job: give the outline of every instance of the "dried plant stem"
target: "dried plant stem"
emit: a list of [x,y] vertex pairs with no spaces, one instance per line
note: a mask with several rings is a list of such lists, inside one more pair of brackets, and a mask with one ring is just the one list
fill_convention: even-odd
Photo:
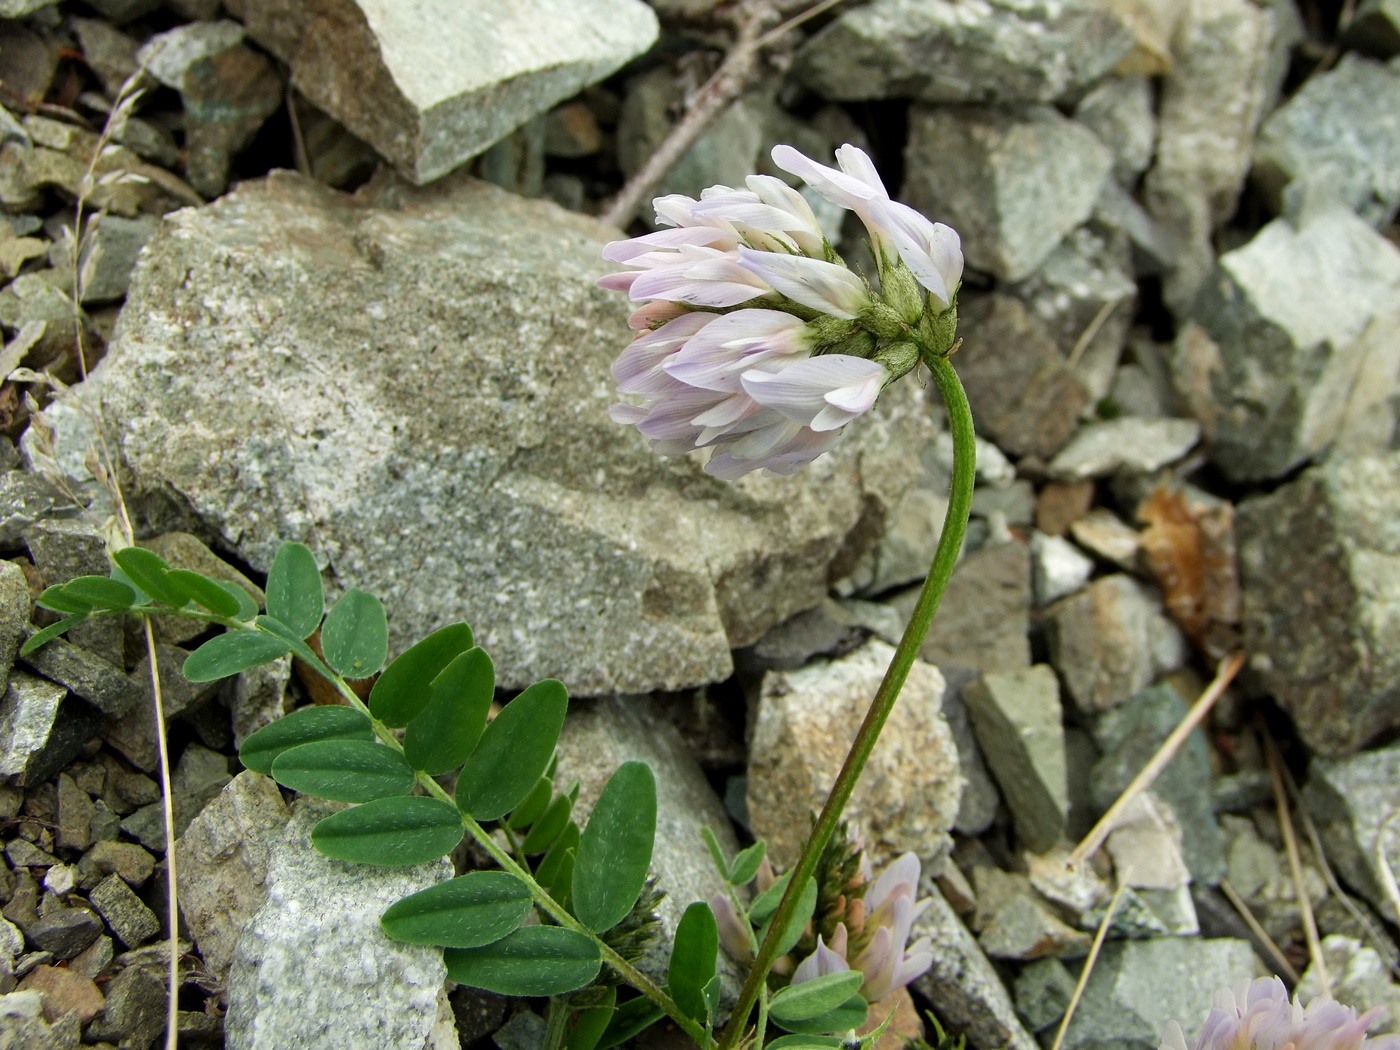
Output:
[[635,217],[640,206],[703,133],[750,85],[755,77],[761,52],[803,22],[835,6],[840,0],[822,0],[767,33],[762,26],[776,13],[770,3],[750,1],[741,14],[737,39],[718,69],[699,90],[692,105],[638,172],[628,180],[600,217],[603,222],[623,228]]
[[1104,303],[1086,326],[1077,340],[1067,358],[1065,367],[1071,370],[1075,368],[1102,326],[1119,303],[1111,300]]
[[1316,923],[1306,885],[1295,831],[1282,775],[1282,764],[1275,741],[1266,730],[1263,734],[1266,754],[1275,797],[1277,814],[1294,885],[1309,953],[1323,995],[1331,995],[1332,984],[1322,952]]
[[1171,760],[1192,731],[1199,725],[1244,664],[1244,652],[1238,652],[1223,663],[1214,679],[1140,772],[1068,857],[1068,866],[1075,867],[1096,852],[1116,826],[1123,813],[1136,798],[1151,785]]
[[160,672],[151,617],[143,617],[144,635],[151,667],[151,682],[154,701],[157,744],[160,768],[164,780],[162,794],[162,810],[165,826],[168,890],[166,895],[167,919],[169,930],[169,951],[166,1050],[176,1050],[178,1043],[178,1028],[177,1021],[179,978],[177,870],[168,742],[164,719]]
[[1299,975],[1277,944],[1257,920],[1247,903],[1234,888],[1228,879],[1222,879],[1218,886],[1255,937],[1266,949],[1278,969],[1278,973],[1285,977],[1295,986],[1299,980]]
[[955,452],[947,513],[933,562],[903,635],[888,668],[829,793],[815,825],[793,870],[786,890],[748,974],[734,1013],[718,1042],[719,1050],[728,1050],[739,1041],[777,955],[778,944],[796,908],[801,893],[838,824],[844,808],[890,714],[926,635],[960,552],[969,514],[976,467],[974,426],[966,395],[953,367],[945,357],[924,354],[946,404]]
[[1125,881],[1120,880],[1119,885],[1108,905],[1103,918],[1098,927],[1083,968],[1081,972],[1050,1050],[1060,1050],[1072,1018],[1083,995],[1112,921],[1127,886]]

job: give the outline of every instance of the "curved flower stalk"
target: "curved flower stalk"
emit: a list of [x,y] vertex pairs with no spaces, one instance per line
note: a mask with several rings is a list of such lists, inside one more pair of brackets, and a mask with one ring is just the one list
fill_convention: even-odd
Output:
[[1280,978],[1268,977],[1218,992],[1198,1039],[1189,1045],[1176,1021],[1168,1021],[1158,1050],[1345,1050],[1400,1050],[1400,1034],[1366,1039],[1366,1031],[1377,1018],[1380,1007],[1358,1016],[1355,1010],[1323,997],[1312,1000],[1306,1008],[1290,998]]
[[703,447],[713,449],[706,471],[731,480],[759,469],[770,475],[790,475],[842,441],[845,426],[870,410],[883,389],[917,365],[921,350],[945,356],[951,348],[955,301],[963,264],[957,233],[890,199],[868,155],[848,144],[837,153],[841,170],[826,167],[783,145],[773,151],[775,162],[864,219],[879,256],[879,292],[838,257],[801,194],[773,176],[751,175],[743,188],[713,186],[699,200],[675,194],[655,199],[658,232],[608,244],[603,257],[626,268],[600,279],[600,287],[626,292],[638,306],[629,323],[640,333],[613,366],[618,392],[629,400],[612,407],[613,420],[636,427],[662,455],[679,456]]

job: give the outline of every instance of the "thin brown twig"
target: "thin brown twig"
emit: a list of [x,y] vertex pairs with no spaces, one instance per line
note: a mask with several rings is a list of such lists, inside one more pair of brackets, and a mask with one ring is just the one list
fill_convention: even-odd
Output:
[[762,52],[802,23],[835,6],[840,0],[822,0],[767,32],[762,27],[776,12],[768,2],[749,2],[740,12],[737,38],[719,67],[699,90],[690,108],[638,171],[624,185],[599,218],[607,224],[623,228],[635,217],[641,205],[704,132],[751,84]]
[[1281,771],[1282,764],[1275,741],[1265,728],[1263,736],[1278,818],[1297,898],[1310,958],[1323,995],[1331,996],[1332,984],[1321,948],[1317,927],[1305,881],[1296,835]]
[[1218,886],[1254,936],[1265,948],[1278,968],[1278,972],[1284,976],[1294,985],[1298,983],[1300,976],[1274,940],[1261,925],[1246,902],[1234,888],[1228,879],[1222,879]]
[[1086,960],[1050,1050],[1060,1050],[1071,1021],[1085,990],[1112,921],[1123,895],[1127,888],[1127,882],[1120,878],[1118,887],[1110,901],[1103,917],[1097,929]]
[[1140,772],[1068,857],[1068,866],[1076,867],[1097,851],[1116,826],[1123,813],[1133,800],[1151,785],[1171,760],[1192,731],[1199,725],[1242,667],[1245,657],[1243,652],[1238,652],[1222,663],[1214,679]]

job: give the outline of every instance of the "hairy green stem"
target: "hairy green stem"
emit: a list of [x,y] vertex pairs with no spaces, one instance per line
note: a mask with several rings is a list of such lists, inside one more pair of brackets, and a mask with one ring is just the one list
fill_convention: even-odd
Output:
[[960,553],[970,510],[976,465],[973,422],[964,389],[947,358],[927,353],[923,356],[934,377],[946,405],[955,452],[949,502],[939,543],[928,575],[896,651],[825,802],[812,833],[804,845],[785,892],[748,975],[735,1010],[719,1041],[719,1050],[729,1050],[739,1041],[777,955],[778,943],[798,903],[802,889],[813,874],[896,701],[924,639]]

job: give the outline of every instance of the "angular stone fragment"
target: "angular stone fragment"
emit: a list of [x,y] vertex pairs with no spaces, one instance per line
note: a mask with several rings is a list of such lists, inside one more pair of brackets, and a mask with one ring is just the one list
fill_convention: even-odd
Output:
[[979,429],[1011,455],[1033,454],[1048,460],[1071,438],[1089,395],[1082,381],[1070,370],[1064,356],[1043,325],[1021,301],[1001,292],[982,297],[970,297],[959,306],[963,343],[958,353],[958,367]]
[[1337,757],[1351,753],[1400,723],[1400,599],[1400,530],[1394,510],[1400,497],[1400,452],[1387,456],[1328,462],[1267,495],[1243,501],[1237,515],[1246,645],[1270,690],[1290,713],[1305,743],[1325,756]]
[[[847,657],[791,671],[765,674],[756,725],[751,736],[748,775],[748,808],[753,832],[767,841],[775,864],[782,869],[794,863],[809,827],[809,813],[819,809],[895,650],[873,639]],[[871,862],[877,866],[908,850],[925,861],[940,860],[950,844],[946,835],[957,815],[962,783],[953,739],[940,711],[944,682],[937,669],[917,661],[845,811],[853,832],[862,836]]]
[[1281,210],[1284,191],[1314,200],[1321,193],[1341,202],[1378,229],[1385,229],[1400,205],[1400,70],[1348,53],[1334,68],[1308,79],[1290,100],[1271,115],[1261,128],[1254,156],[1253,177]]
[[152,911],[141,901],[120,876],[114,874],[109,876],[90,891],[89,900],[106,922],[108,927],[127,948],[136,948],[147,942],[160,931],[160,923]]
[[1400,807],[1400,747],[1393,746],[1335,761],[1313,759],[1303,794],[1317,822],[1329,858],[1348,885],[1359,891],[1392,922],[1396,919],[1395,906],[1385,890],[1385,878],[1378,866],[1387,857],[1391,864],[1400,851],[1394,822],[1386,823]]
[[812,39],[799,54],[797,72],[806,84],[825,98],[842,101],[911,97],[929,102],[1049,102],[1077,93],[1107,73],[1134,46],[1131,31],[1103,5],[1074,0],[1053,4],[998,0],[972,5],[912,0],[880,0],[848,11]]
[[91,826],[94,809],[92,801],[88,794],[78,787],[73,778],[66,773],[60,775],[57,782],[58,824],[55,834],[55,844],[61,849],[87,850],[91,843]]
[[103,931],[102,921],[85,908],[56,907],[51,909],[25,930],[28,941],[39,950],[50,952],[60,961],[70,959],[89,946]]
[[1080,589],[1089,579],[1094,569],[1094,562],[1069,541],[1061,537],[1047,535],[1037,530],[1031,535],[1030,548],[1032,557],[1034,591],[1038,605],[1047,605]]
[[126,715],[141,700],[141,688],[122,669],[62,638],[56,638],[22,658],[24,663],[50,680],[57,682],[109,715],[119,717]]
[[1179,667],[1186,657],[1184,638],[1142,586],[1129,576],[1118,574],[1099,579],[1081,592],[1060,601],[1047,610],[1047,630],[1051,660],[1064,681],[1071,696],[1083,711],[1101,711],[1122,703],[1149,684],[1157,674]]
[[1043,852],[1056,844],[1062,835],[1069,806],[1063,729],[1058,680],[1049,665],[1039,664],[1024,671],[988,674],[964,687],[962,694],[983,751],[1012,813],[1021,843],[1034,852]]
[[[319,820],[342,807],[302,800],[270,850],[266,900],[244,928],[236,943],[227,985],[229,1009],[225,1021],[227,1047],[246,1050],[303,1045],[422,1046],[435,1023],[437,994],[446,976],[441,950],[394,942],[383,935],[378,921],[386,906],[452,876],[451,865],[445,860],[405,867],[354,865],[323,856],[312,847],[309,833]],[[386,1002],[398,1003],[398,1009],[384,1010]]]
[[1012,111],[966,107],[915,108],[911,111],[904,195],[910,205],[958,229],[968,265],[1007,280],[1021,280],[1034,272],[1068,233],[1088,218],[1112,165],[1112,156],[1092,132],[1060,115],[1053,107],[1039,106]]
[[59,706],[67,692],[63,687],[21,672],[12,672],[8,677],[8,684],[0,705],[0,776],[14,777],[18,785],[39,781],[30,775],[35,758],[41,755],[48,742],[58,714]]
[[94,1021],[88,1033],[96,1038],[128,1045],[137,1050],[147,1050],[165,1029],[167,988],[155,968],[133,965],[122,969],[106,988],[106,1005],[102,1017]]
[[1105,78],[1078,103],[1074,112],[1074,119],[1094,132],[1114,155],[1113,174],[1120,184],[1130,189],[1151,163],[1156,143],[1156,123],[1152,83],[1145,76]]
[[736,486],[704,476],[697,462],[664,460],[608,419],[611,362],[627,338],[624,297],[595,288],[602,245],[618,232],[544,202],[524,201],[465,177],[425,190],[387,183],[352,199],[288,173],[244,185],[212,206],[172,218],[141,255],[122,328],[88,389],[103,402],[140,488],[175,493],[246,563],[265,570],[283,539],[312,539],[331,566],[331,591],[357,585],[385,599],[394,654],[446,623],[465,618],[494,659],[500,685],[520,688],[544,676],[560,677],[577,694],[679,687],[723,679],[732,667],[730,650],[821,599],[831,578],[859,558],[918,469],[908,450],[924,446],[932,432],[923,392],[913,383],[893,387],[841,447],[792,479],[747,478]]
[[1016,895],[1006,902],[992,914],[979,935],[978,942],[990,958],[1028,960],[1052,956],[1063,958],[1078,958],[1088,953],[1090,939],[1087,935],[1070,927],[1060,920],[1044,905],[1028,895]]
[[1225,255],[1191,311],[1195,322],[1180,335],[1173,364],[1175,386],[1202,425],[1214,461],[1235,481],[1277,478],[1325,449],[1338,433],[1353,397],[1368,395],[1354,386],[1367,352],[1367,340],[1377,338],[1393,343],[1400,337],[1400,250],[1347,210],[1334,207],[1306,217],[1299,228],[1281,219],[1269,224],[1246,245]]
[[359,0],[326,0],[289,6],[274,0],[234,0],[225,6],[245,24],[248,34],[291,67],[292,86],[371,145],[404,174],[419,184],[434,180],[479,153],[517,127],[607,75],[650,46],[658,34],[656,17],[641,0],[537,0],[531,3],[442,0],[411,4],[388,4]]
[[[20,991],[35,990],[44,995],[43,1015],[51,1024],[70,1012],[75,1014],[80,1024],[85,1025],[102,1011],[105,1001],[101,992],[93,981],[64,967],[38,965],[20,983]],[[7,1030],[0,1022],[0,1033]]]
[[1076,480],[1104,477],[1121,471],[1142,474],[1148,474],[1184,456],[1200,438],[1201,427],[1195,420],[1163,418],[1152,419],[1129,416],[1084,425],[1048,465],[1051,475],[1062,480]]

